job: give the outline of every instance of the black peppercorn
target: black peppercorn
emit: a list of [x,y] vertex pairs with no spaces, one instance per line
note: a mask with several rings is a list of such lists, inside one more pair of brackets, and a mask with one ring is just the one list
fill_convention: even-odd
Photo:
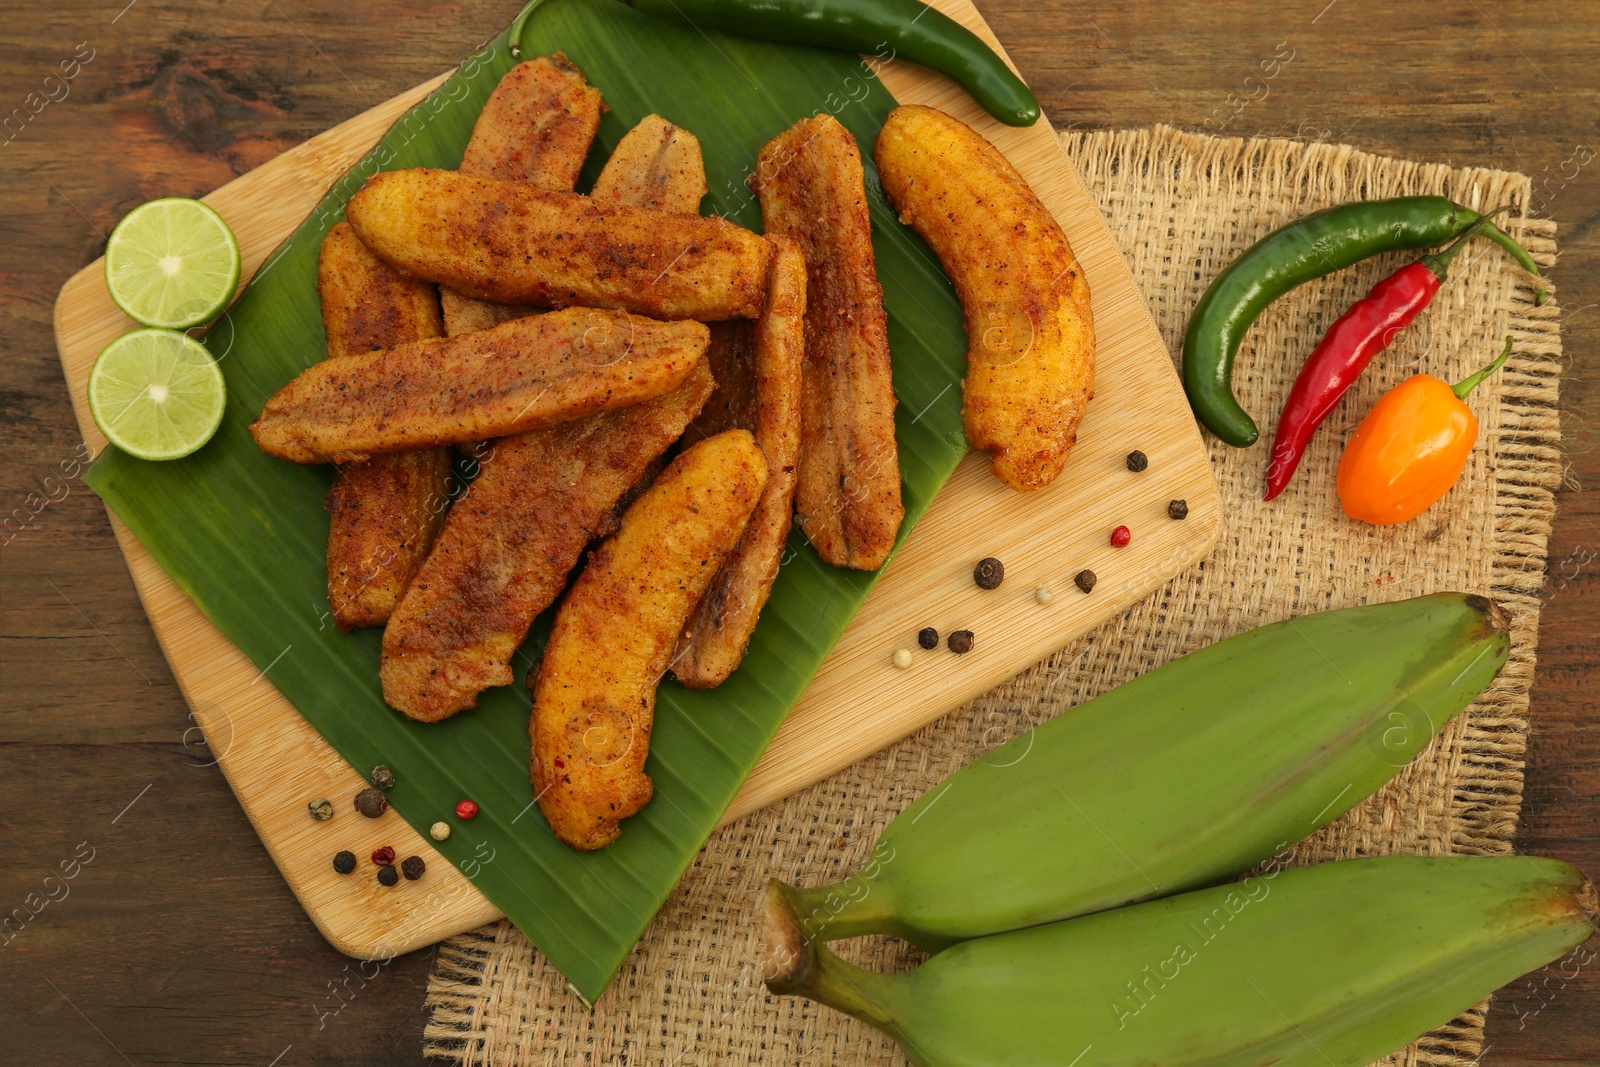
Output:
[[1074,581],[1077,586],[1083,593],[1088,594],[1092,591],[1097,581],[1097,577],[1093,571],[1088,569],[1084,569],[1075,576]]
[[419,856],[410,856],[401,863],[400,868],[405,878],[409,880],[417,880],[423,875],[426,869],[425,861]]
[[355,798],[354,804],[358,811],[363,815],[369,818],[378,818],[388,809],[388,799],[380,788],[368,787],[359,792]]
[[354,870],[357,862],[356,856],[348,850],[344,850],[337,853],[333,860],[333,867],[340,875],[349,874]]
[[387,790],[395,786],[395,778],[392,771],[385,765],[380,764],[374,767],[371,776],[372,785],[380,789]]
[[1186,500],[1182,499],[1174,499],[1168,503],[1167,513],[1170,519],[1177,520],[1182,520],[1186,519],[1188,512]]
[[926,650],[931,650],[937,647],[939,640],[939,633],[934,627],[925,627],[919,631],[918,638],[918,643],[920,647]]
[[1132,472],[1137,473],[1145,471],[1148,466],[1148,458],[1142,451],[1134,450],[1127,455],[1126,460],[1127,469]]
[[973,648],[974,634],[969,630],[959,630],[951,633],[947,641],[950,651],[959,654],[965,654]]
[[979,562],[974,569],[973,576],[975,582],[981,589],[990,590],[997,588],[1002,584],[1004,577],[1004,565],[998,558],[988,557]]
[[383,886],[393,886],[397,884],[399,880],[399,872],[392,866],[384,866],[379,868],[377,875],[377,879]]

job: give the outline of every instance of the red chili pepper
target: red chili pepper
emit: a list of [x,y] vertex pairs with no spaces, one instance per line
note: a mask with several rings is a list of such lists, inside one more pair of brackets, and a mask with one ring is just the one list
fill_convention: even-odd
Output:
[[1406,265],[1377,284],[1334,323],[1308,359],[1289,392],[1276,429],[1267,472],[1264,500],[1270,501],[1280,494],[1291,478],[1312,436],[1371,360],[1390,345],[1394,337],[1424,309],[1439,290],[1450,263],[1463,244],[1505,208],[1488,214],[1445,249]]

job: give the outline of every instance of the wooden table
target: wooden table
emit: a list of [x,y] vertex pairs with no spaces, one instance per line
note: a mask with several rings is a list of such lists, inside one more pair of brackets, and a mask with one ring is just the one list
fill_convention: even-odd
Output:
[[[148,0],[27,5],[7,0],[0,109],[22,108],[0,132],[0,302],[5,341],[0,380],[0,818],[0,911],[53,897],[20,932],[0,936],[0,1058],[32,1063],[397,1064],[419,1062],[428,952],[362,972],[324,943],[291,897],[215,768],[162,661],[96,498],[75,478],[80,448],[51,339],[50,308],[61,281],[98,255],[106,232],[133,205],[158,195],[199,195],[342,119],[448,67],[512,16],[515,5],[269,0],[264,6]],[[1302,5],[1189,0],[1095,7],[1072,0],[990,0],[983,9],[1058,127],[1124,127],[1166,122],[1197,130],[1283,41],[1296,58],[1228,131],[1327,138],[1402,157],[1512,168],[1534,175],[1546,215],[1561,222],[1565,348],[1575,365],[1562,396],[1569,470],[1553,535],[1520,849],[1569,859],[1600,876],[1600,725],[1592,696],[1600,687],[1600,493],[1586,488],[1600,482],[1600,384],[1584,369],[1600,339],[1600,74],[1600,8],[1584,1],[1410,4],[1315,0]],[[1518,981],[1495,1000],[1485,1064],[1600,1064],[1600,945],[1587,965]],[[45,81],[64,61],[76,76],[67,84]],[[44,881],[64,861],[73,879]]]

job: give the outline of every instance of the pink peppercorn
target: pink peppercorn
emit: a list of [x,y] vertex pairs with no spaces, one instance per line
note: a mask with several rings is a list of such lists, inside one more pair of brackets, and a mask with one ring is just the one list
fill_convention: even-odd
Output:
[[1123,547],[1129,544],[1131,539],[1131,532],[1127,526],[1122,525],[1115,528],[1110,535],[1110,544],[1114,547]]
[[471,820],[478,814],[478,807],[475,802],[468,800],[462,800],[456,805],[455,812],[458,817],[465,820]]
[[391,846],[383,846],[374,850],[371,855],[371,859],[374,864],[381,867],[389,865],[393,863],[396,855],[395,849]]

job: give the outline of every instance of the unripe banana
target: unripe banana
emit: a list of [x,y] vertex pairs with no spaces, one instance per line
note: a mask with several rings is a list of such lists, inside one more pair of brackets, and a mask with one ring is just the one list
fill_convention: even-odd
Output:
[[892,933],[934,951],[967,938],[1027,927],[1216,883],[1248,869],[1342,814],[1381,787],[1492,680],[1509,653],[1504,615],[1485,597],[1445,593],[1397,602],[1308,615],[1237,635],[1136,678],[998,748],[926,793],[885,828],[867,869],[839,885],[784,890],[810,937],[826,940],[868,933]]
[[888,975],[856,968],[805,937],[775,884],[768,892],[768,985],[774,992],[805,995],[855,1016],[895,1037],[913,1063],[926,1067],[1070,1067],[1360,1067],[1448,1021],[1501,986],[1582,943],[1594,929],[1595,887],[1564,862],[1524,857],[1383,857],[1269,872],[1243,881],[1030,929],[962,942],[905,974]]

